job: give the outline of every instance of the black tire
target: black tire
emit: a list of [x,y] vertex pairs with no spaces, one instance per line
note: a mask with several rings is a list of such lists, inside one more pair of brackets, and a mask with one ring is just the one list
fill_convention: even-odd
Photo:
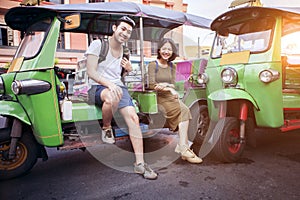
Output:
[[215,146],[214,145],[213,151],[218,160],[222,161],[223,162],[234,162],[238,160],[241,156],[245,147],[245,142],[240,143],[240,128],[239,121],[237,118],[233,117],[226,117],[219,120],[215,128],[213,133],[216,137],[219,136]]
[[25,174],[30,171],[37,161],[38,151],[38,145],[36,141],[34,139],[31,133],[32,132],[25,132],[17,143],[17,147],[16,156],[13,160],[8,160],[6,159],[7,157],[10,144],[10,139],[2,141],[0,141],[0,180],[4,180],[14,178],[19,176]]
[[190,110],[192,116],[192,120],[190,121],[189,126],[188,132],[189,140],[193,142],[192,146],[191,144],[191,150],[192,148],[194,152],[198,157],[203,142],[207,133],[209,126],[210,121],[208,113],[208,109],[206,105],[201,105],[195,104]]
[[191,107],[190,111],[192,116],[192,120],[189,122],[188,137],[190,141],[193,141],[193,143],[199,144],[201,145],[206,135],[207,131],[209,127],[209,123],[210,121],[208,113],[208,109],[206,105],[201,105],[195,104]]

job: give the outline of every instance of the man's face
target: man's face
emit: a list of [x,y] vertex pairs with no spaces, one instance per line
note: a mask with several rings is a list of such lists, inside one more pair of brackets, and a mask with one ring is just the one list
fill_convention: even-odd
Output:
[[131,35],[132,31],[132,26],[124,22],[121,22],[118,26],[114,26],[113,29],[115,38],[118,42],[122,43],[127,42]]

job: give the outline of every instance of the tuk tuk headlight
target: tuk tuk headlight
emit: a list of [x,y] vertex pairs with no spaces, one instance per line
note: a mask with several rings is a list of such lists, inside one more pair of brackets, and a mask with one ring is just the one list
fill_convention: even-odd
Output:
[[16,95],[25,94],[29,95],[42,93],[47,91],[51,88],[51,84],[48,82],[40,80],[33,80],[29,79],[27,80],[16,80],[12,83],[11,88],[14,94]]
[[3,80],[1,76],[0,77],[0,95],[5,93],[5,89]]
[[278,79],[279,79],[279,72],[275,70],[269,69],[265,70],[264,70],[259,73],[259,78],[262,82],[267,83],[269,83]]
[[224,84],[229,85],[233,85],[234,87],[237,83],[238,77],[236,70],[235,72],[235,69],[229,67],[229,68],[224,69],[221,73],[221,78]]
[[197,82],[200,84],[206,84],[207,83],[209,79],[207,74],[205,73],[201,73],[203,74],[199,74],[198,77]]

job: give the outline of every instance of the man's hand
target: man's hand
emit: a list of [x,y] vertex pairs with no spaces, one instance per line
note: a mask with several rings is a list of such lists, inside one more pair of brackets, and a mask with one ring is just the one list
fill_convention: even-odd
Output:
[[119,100],[121,100],[123,93],[121,87],[120,87],[113,83],[112,83],[108,85],[108,88],[111,93],[111,95]]
[[121,61],[121,67],[122,67],[128,72],[132,71],[132,67],[131,63],[127,58],[123,57],[123,59]]

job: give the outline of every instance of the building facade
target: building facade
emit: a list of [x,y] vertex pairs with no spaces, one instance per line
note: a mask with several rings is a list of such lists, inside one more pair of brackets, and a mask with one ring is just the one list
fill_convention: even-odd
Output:
[[[19,31],[15,31],[10,29],[5,23],[4,16],[8,9],[18,6],[35,5],[64,4],[92,3],[99,2],[111,2],[128,1],[147,5],[156,6],[164,8],[183,12],[187,12],[187,5],[181,0],[45,0],[0,0],[0,67],[4,67],[10,63],[12,59],[18,45],[20,41],[20,35]],[[73,33],[61,33],[59,40],[60,42],[57,48],[57,53],[56,57],[58,58],[59,64],[60,67],[69,68],[74,68],[78,60],[82,58],[84,52],[88,46],[88,39],[85,34]],[[157,43],[153,42],[144,42],[144,48],[143,50],[145,57],[152,57],[156,56],[156,51]],[[175,31],[174,32],[178,34],[173,33],[167,36],[174,39],[178,45],[183,43],[182,31],[182,26]],[[127,44],[132,51],[132,55],[138,55],[139,51],[139,42],[131,40]],[[180,55],[184,49],[179,48]]]

